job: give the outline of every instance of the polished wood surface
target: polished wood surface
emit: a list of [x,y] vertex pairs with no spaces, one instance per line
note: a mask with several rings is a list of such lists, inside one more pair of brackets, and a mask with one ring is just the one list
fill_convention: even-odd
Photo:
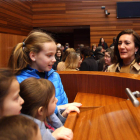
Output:
[[[58,72],[62,80],[63,85],[68,97],[76,97],[72,100],[76,102],[80,102],[83,104],[80,108],[80,114],[73,112],[69,114],[67,119],[65,123],[65,127],[72,129],[74,133],[74,140],[140,140],[140,107],[134,107],[130,101],[126,95],[125,90],[126,87],[130,88],[131,91],[136,91],[136,90],[140,91],[140,75],[123,73],[91,72],[84,72],[78,71],[80,72]],[[140,101],[140,97],[138,100]]]
[[122,101],[126,101],[126,99],[120,98],[117,97],[104,95],[91,93],[86,93],[78,92],[74,101],[77,102],[78,102],[82,103],[82,107],[93,107],[91,106],[97,107],[109,105],[117,103]]
[[[139,140],[140,138],[140,106],[136,108],[132,104],[130,100],[128,101],[122,101],[118,103],[116,103],[112,105],[106,105],[106,106],[94,109],[91,109],[83,111],[79,114],[74,113],[71,115],[70,113],[69,115],[64,126],[72,129],[74,133],[74,137],[73,140]],[[72,123],[71,124],[71,125],[68,124]],[[140,97],[139,100],[140,102]]]
[[69,101],[69,102],[73,102],[78,92],[88,93],[92,93],[96,94],[112,96],[122,98],[127,99],[127,96],[125,92],[125,88],[129,87],[131,91],[136,91],[136,90],[140,91],[140,76],[135,74],[120,73],[106,72],[91,72],[81,71],[60,71],[57,73],[59,73],[61,78],[64,89],[68,97]]

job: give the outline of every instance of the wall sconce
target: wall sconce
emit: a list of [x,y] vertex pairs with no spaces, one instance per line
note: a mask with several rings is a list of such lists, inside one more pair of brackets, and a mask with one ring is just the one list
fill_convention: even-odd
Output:
[[111,14],[107,12],[109,11],[108,10],[105,10],[105,15],[107,16]]
[[111,14],[107,11],[109,10],[105,10],[105,6],[101,6],[101,9],[104,9],[105,16],[107,16]]

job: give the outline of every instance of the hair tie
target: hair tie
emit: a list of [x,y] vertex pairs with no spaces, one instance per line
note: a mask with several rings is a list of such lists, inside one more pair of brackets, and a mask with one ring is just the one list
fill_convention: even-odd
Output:
[[25,42],[22,42],[23,46],[22,44],[23,51],[25,47]]
[[25,46],[25,42],[22,42],[23,46],[24,48]]

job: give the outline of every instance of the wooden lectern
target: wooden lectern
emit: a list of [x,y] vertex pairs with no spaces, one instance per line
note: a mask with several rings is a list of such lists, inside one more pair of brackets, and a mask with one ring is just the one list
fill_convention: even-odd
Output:
[[[140,140],[140,107],[134,107],[131,102],[128,98],[125,92],[125,88],[129,88],[132,91],[140,91],[140,76],[135,74],[117,73],[99,72],[69,71],[64,72],[59,72],[64,88],[64,89],[68,96],[69,102],[73,102],[73,101],[82,103],[82,107],[80,109],[80,114],[73,112],[69,114],[67,119],[65,123],[65,127],[72,129],[74,133],[74,140]],[[140,101],[140,98],[137,99]]]

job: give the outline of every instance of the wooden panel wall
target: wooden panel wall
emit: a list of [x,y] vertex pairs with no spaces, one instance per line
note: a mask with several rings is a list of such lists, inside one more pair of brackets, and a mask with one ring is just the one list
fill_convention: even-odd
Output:
[[[140,18],[121,19],[117,19],[116,12],[116,2],[135,1],[140,1],[138,0],[88,0],[90,1],[84,0],[47,0],[47,2],[42,0],[42,3],[41,0],[39,1],[33,1],[32,7],[33,15],[33,26],[35,27],[56,26],[67,26],[86,25],[90,25],[90,42],[91,44],[95,43],[98,44],[99,42],[99,38],[103,37],[108,44],[109,46],[112,42],[113,37],[117,35],[120,31],[129,28],[134,29],[139,35],[140,33],[140,27],[139,29],[140,22]],[[102,6],[106,6],[106,8],[111,14],[107,17],[105,16],[104,11],[101,7]]]
[[31,1],[25,0],[1,0],[0,3],[0,32],[7,33],[15,34],[26,35],[29,33],[32,28],[32,16]]
[[5,67],[7,67],[8,60],[12,49],[16,44],[23,41],[23,40],[26,36],[32,29],[32,16],[31,1],[23,0],[1,0],[0,3],[0,68]]
[[16,35],[8,34],[0,33],[0,68],[5,67],[7,67],[8,62],[10,54],[12,50],[17,44],[18,43],[23,41],[23,38],[24,40],[26,36]]

